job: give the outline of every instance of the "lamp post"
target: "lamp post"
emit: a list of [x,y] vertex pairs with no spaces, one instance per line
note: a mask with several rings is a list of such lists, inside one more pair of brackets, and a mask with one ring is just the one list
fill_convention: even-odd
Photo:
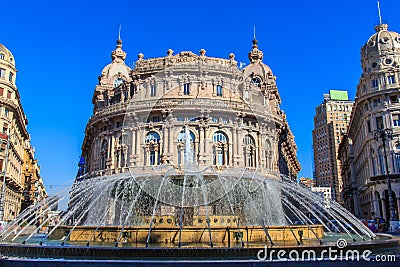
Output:
[[4,133],[1,133],[0,136],[1,139],[6,139],[7,137],[7,144],[6,149],[5,162],[3,176],[3,180],[1,193],[0,198],[0,221],[3,221],[4,219],[4,206],[5,198],[6,180],[6,176],[7,168],[9,153],[10,139],[15,133],[8,135]]
[[381,128],[383,129],[374,130],[373,135],[374,133],[374,138],[377,142],[380,138],[382,140],[383,146],[384,158],[386,171],[387,181],[389,200],[389,207],[390,213],[388,218],[390,222],[394,221],[398,221],[397,211],[396,211],[394,203],[394,198],[391,184],[389,168],[387,159],[386,154],[386,140],[391,140],[392,138],[393,131],[390,129],[385,129]]

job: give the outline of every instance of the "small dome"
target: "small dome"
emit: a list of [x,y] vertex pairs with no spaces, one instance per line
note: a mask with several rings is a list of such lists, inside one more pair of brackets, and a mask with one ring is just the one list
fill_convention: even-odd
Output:
[[376,33],[371,36],[367,42],[362,48],[362,56],[372,55],[379,55],[386,52],[392,53],[393,52],[400,52],[400,34],[392,31],[388,31],[388,24],[380,24],[375,27]]
[[249,76],[252,77],[256,76],[261,78],[265,81],[268,77],[268,76],[273,75],[270,67],[262,62],[263,57],[263,53],[258,47],[258,41],[255,39],[253,39],[252,44],[252,50],[248,53],[249,61],[250,59],[250,64],[244,68],[244,72],[245,76]]
[[14,66],[15,66],[14,56],[13,55],[4,45],[0,44],[0,54],[4,55],[2,56],[0,56],[0,59],[2,59],[9,62],[10,63]]
[[111,53],[112,63],[108,64],[103,70],[99,78],[100,84],[105,85],[115,85],[116,80],[122,80],[127,81],[129,78],[129,74],[131,70],[125,63],[126,53],[122,49],[122,40],[118,38],[116,49]]

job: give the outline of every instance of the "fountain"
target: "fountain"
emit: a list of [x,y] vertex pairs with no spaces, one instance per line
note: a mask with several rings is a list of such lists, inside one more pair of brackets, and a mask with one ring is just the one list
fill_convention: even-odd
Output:
[[[167,58],[144,60],[140,54],[136,70],[130,70],[125,63],[120,39],[112,60],[120,59],[105,67],[94,95],[94,113],[87,126],[82,154],[87,160],[83,167],[85,173],[69,184],[58,189],[46,199],[26,209],[0,233],[0,255],[9,257],[46,258],[85,260],[182,260],[229,259],[256,260],[263,248],[286,251],[322,251],[337,245],[335,241],[340,240],[340,248],[346,250],[398,246],[397,239],[378,237],[342,206],[333,201],[326,202],[323,197],[297,183],[294,178],[299,169],[295,153],[295,145],[284,114],[279,108],[280,100],[271,69],[261,62],[262,56],[254,39],[250,65],[243,71],[238,69],[232,53],[229,60],[207,57],[203,49],[199,57],[191,52],[182,52],[174,57],[169,49]],[[115,65],[119,71],[109,78]],[[165,91],[157,96],[157,85]]]
[[[166,165],[161,165],[150,170],[102,176],[89,179],[81,177],[75,181],[71,187],[67,187],[21,213],[16,220],[10,223],[0,234],[2,254],[20,255],[42,253],[41,257],[52,256],[77,258],[81,257],[98,258],[104,257],[130,259],[145,257],[163,258],[174,257],[192,258],[217,257],[224,255],[228,257],[245,257],[251,255],[265,245],[276,248],[294,249],[323,248],[339,237],[355,244],[360,244],[364,247],[375,243],[376,236],[355,217],[334,201],[328,203],[319,195],[283,176],[275,173],[265,176],[239,168],[227,168],[223,171],[217,171],[210,168],[199,170],[194,162],[188,127],[185,127],[184,141],[185,145],[184,168],[176,168]],[[64,211],[54,217],[48,212],[63,203],[69,203]],[[20,250],[21,246],[30,250]]]

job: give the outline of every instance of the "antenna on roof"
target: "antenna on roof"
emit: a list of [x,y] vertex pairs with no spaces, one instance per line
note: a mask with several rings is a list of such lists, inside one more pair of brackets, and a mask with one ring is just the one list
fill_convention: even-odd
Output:
[[380,24],[382,24],[382,20],[380,6],[380,1],[377,1],[378,11]]
[[121,25],[120,23],[119,28],[118,39],[122,39],[120,37],[121,29]]

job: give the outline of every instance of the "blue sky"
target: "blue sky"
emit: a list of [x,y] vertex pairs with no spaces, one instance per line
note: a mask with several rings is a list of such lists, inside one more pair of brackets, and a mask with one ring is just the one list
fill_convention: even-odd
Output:
[[[42,176],[46,185],[58,185],[75,177],[86,124],[92,112],[92,95],[103,67],[111,62],[110,53],[115,47],[119,25],[122,25],[121,37],[128,64],[134,63],[138,53],[143,53],[146,58],[164,56],[169,48],[177,52],[184,50],[197,53],[203,47],[209,56],[228,58],[229,53],[234,52],[237,60],[248,63],[247,54],[250,50],[254,24],[260,49],[264,52],[264,62],[272,68],[282,100],[282,108],[286,113],[298,147],[298,158],[302,166],[301,176],[312,176],[311,150],[314,108],[322,102],[324,93],[332,89],[347,89],[353,100],[360,73],[360,48],[374,32],[373,26],[379,22],[376,0],[294,1],[205,1],[198,2],[182,1],[57,1],[15,1],[6,1],[1,12],[0,42],[13,52],[17,67],[17,84],[24,110],[29,121],[28,128],[41,168]],[[389,22],[389,30],[400,32],[400,0],[381,0],[382,18]]]

